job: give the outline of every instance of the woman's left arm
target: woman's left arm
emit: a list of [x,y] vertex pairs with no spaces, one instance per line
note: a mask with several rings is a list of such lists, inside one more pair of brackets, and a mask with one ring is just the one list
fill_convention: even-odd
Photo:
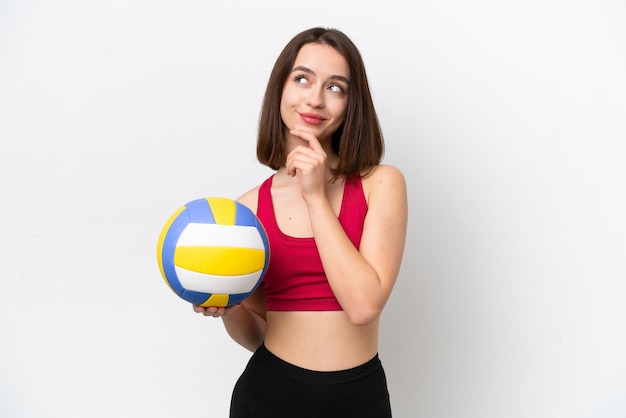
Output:
[[387,165],[375,166],[369,175],[363,179],[368,205],[360,246],[358,251],[346,235],[333,210],[328,199],[315,198],[307,200],[313,233],[328,280],[337,299],[352,322],[358,325],[365,325],[377,319],[382,311],[390,295],[398,275],[405,246],[408,213],[407,192],[404,176],[397,168]]

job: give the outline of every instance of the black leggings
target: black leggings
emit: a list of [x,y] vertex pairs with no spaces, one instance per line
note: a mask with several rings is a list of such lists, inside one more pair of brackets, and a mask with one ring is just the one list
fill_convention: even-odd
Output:
[[378,356],[364,364],[351,369],[333,372],[321,372],[304,369],[286,362],[269,352],[263,344],[252,356],[246,368],[236,384],[232,396],[230,418],[347,418],[351,417],[366,418],[391,418],[391,411],[389,397],[385,374]]

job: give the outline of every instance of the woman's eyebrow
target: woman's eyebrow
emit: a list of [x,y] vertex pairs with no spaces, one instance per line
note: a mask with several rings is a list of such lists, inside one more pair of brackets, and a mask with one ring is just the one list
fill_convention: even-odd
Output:
[[[316,75],[314,71],[309,68],[305,66],[297,66],[293,68],[292,72],[301,71],[312,75]],[[347,84],[349,84],[349,79],[343,76],[339,75],[334,75],[330,77],[330,79],[342,81],[346,83]]]

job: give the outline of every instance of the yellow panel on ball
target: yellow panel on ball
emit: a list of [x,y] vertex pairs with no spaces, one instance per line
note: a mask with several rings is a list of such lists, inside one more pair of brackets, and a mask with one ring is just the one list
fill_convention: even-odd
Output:
[[212,294],[204,303],[200,304],[200,306],[207,307],[215,306],[216,307],[224,307],[228,305],[229,299],[229,295],[221,294]]
[[224,225],[235,225],[236,207],[235,201],[229,199],[212,197],[207,199],[211,208],[213,215],[217,224]]
[[215,275],[225,275],[230,276],[246,274],[262,270],[265,263],[265,251],[256,249],[244,248],[218,247],[200,246],[187,246],[183,247],[177,247],[174,257],[174,264],[179,267],[193,271],[198,272]]

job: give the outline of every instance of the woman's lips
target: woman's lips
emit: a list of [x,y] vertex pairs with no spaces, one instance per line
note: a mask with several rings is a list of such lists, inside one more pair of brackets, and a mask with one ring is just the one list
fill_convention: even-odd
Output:
[[321,116],[316,114],[310,113],[301,113],[300,116],[303,121],[308,124],[313,125],[317,125],[321,124],[324,120],[325,119]]

